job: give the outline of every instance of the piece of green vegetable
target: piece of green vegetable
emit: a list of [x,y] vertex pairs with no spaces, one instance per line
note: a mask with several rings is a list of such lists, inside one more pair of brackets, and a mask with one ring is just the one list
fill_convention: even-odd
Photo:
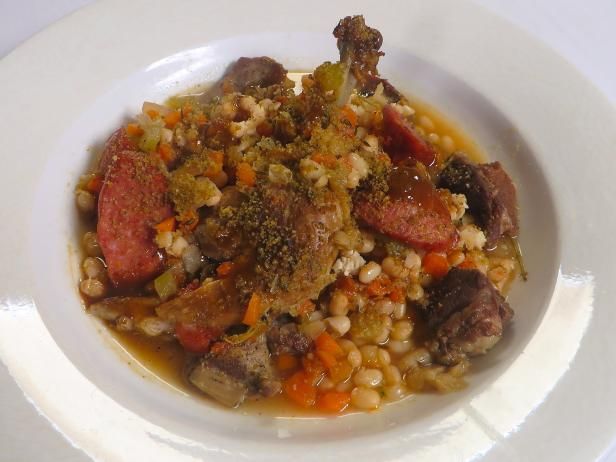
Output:
[[160,299],[164,301],[175,295],[178,291],[178,286],[177,282],[173,273],[173,269],[169,269],[163,273],[154,280],[154,287]]

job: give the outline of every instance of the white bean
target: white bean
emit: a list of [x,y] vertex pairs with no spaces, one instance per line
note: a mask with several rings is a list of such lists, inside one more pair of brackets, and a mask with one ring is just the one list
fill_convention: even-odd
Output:
[[391,364],[383,367],[383,374],[386,385],[396,385],[402,382],[402,376],[399,369],[395,366]]
[[419,123],[424,129],[428,130],[433,131],[435,127],[433,121],[428,117],[429,116],[423,115],[419,117]]
[[94,279],[100,279],[104,277],[105,269],[104,265],[99,259],[91,257],[87,257],[82,264],[83,271],[87,278]]
[[406,320],[400,320],[395,323],[392,328],[391,333],[391,337],[395,340],[403,341],[409,339],[413,329],[413,326],[410,321]]
[[360,180],[360,175],[358,171],[356,169],[352,168],[347,177],[346,186],[348,189],[352,189],[356,188],[359,184]]
[[395,305],[391,300],[387,299],[383,299],[378,301],[375,303],[375,309],[381,314],[390,315],[393,313]]
[[335,388],[337,392],[348,392],[352,390],[354,386],[353,381],[349,380],[345,382],[338,383]]
[[330,390],[334,388],[335,384],[330,378],[326,376],[321,381],[318,386],[319,390]]
[[369,232],[361,231],[361,243],[358,249],[359,254],[366,254],[372,252],[375,246],[375,241],[373,236]]
[[83,294],[89,297],[94,298],[100,298],[104,296],[106,292],[106,288],[104,284],[100,281],[96,279],[83,279],[80,284],[80,289]]
[[333,317],[326,318],[325,321],[330,328],[332,330],[336,333],[341,336],[345,335],[350,329],[351,325],[350,319],[346,316],[331,316]]
[[419,366],[426,366],[431,364],[432,359],[430,353],[424,348],[420,348],[407,354],[399,361],[398,366],[403,372],[413,369]]
[[379,386],[383,381],[383,373],[378,369],[360,369],[353,377],[354,382],[357,386],[369,388],[373,388]]
[[81,212],[86,214],[90,214],[94,212],[96,208],[96,197],[88,191],[82,190],[81,189],[76,191],[76,203],[78,208]]
[[362,358],[362,363],[366,366],[374,366],[378,365],[378,347],[374,345],[365,345],[359,348]]
[[388,351],[382,348],[379,348],[377,354],[377,359],[379,364],[384,367],[385,366],[389,365],[391,363],[391,359],[390,355]]
[[362,387],[357,387],[352,390],[351,395],[351,402],[356,408],[360,409],[369,410],[376,409],[380,406],[381,398],[378,392],[374,390]]
[[409,269],[419,269],[421,266],[421,259],[419,255],[414,251],[410,250],[407,254],[405,258],[404,266]]
[[377,262],[370,261],[360,269],[359,274],[359,281],[365,284],[368,284],[377,278],[381,273],[381,267]]
[[398,262],[396,258],[389,256],[384,258],[381,264],[382,270],[388,275],[393,278],[398,278],[402,273],[404,269],[402,265]]
[[325,331],[325,323],[320,320],[307,323],[302,326],[303,333],[305,334],[314,340],[322,333]]
[[384,387],[384,391],[385,397],[388,401],[397,401],[401,399],[406,395],[406,391],[404,386],[400,384],[396,384],[390,386]]
[[398,303],[394,303],[393,306],[393,313],[392,311],[393,317],[397,320],[399,320],[405,317],[406,313],[406,303],[404,302],[400,302]]
[[344,293],[336,291],[332,296],[330,300],[329,307],[329,311],[331,315],[338,316],[343,316],[348,313],[349,303],[348,297]]
[[351,366],[355,369],[355,368],[359,368],[362,364],[362,356],[359,350],[355,349],[355,350],[350,351],[347,356],[347,360]]
[[352,351],[358,350],[358,349],[354,342],[350,340],[342,338],[341,338],[337,340],[339,345],[345,352],[346,353],[348,353]]
[[406,294],[409,299],[413,301],[417,301],[423,298],[424,294],[424,290],[422,286],[420,284],[415,283],[411,284],[407,287],[407,292]]
[[98,241],[97,232],[87,231],[84,235],[82,239],[82,243],[85,251],[88,256],[95,257],[101,257],[102,253]]
[[140,320],[137,326],[142,332],[149,336],[157,336],[169,330],[170,326],[169,323],[155,316],[149,316]]
[[407,353],[411,349],[413,345],[410,341],[403,341],[405,342],[394,340],[389,340],[387,344],[387,348],[392,354],[397,355]]
[[455,144],[452,138],[448,136],[445,136],[441,137],[440,142],[441,146],[445,152],[446,153],[452,153],[455,149]]

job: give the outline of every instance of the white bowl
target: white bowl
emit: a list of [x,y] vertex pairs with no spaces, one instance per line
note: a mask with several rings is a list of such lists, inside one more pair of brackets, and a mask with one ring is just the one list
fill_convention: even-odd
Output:
[[[509,298],[516,313],[514,325],[494,351],[477,361],[467,390],[447,396],[422,395],[369,414],[358,414],[337,418],[284,418],[230,411],[188,395],[140,368],[98,322],[84,313],[77,291],[79,227],[73,200],[74,185],[91,160],[88,148],[101,142],[130,115],[139,111],[143,100],[160,101],[195,84],[218,78],[228,63],[241,56],[270,55],[291,70],[307,70],[336,55],[335,42],[329,31],[340,17],[354,10],[347,5],[332,5],[324,17],[292,15],[288,5],[278,4],[279,14],[273,17],[251,4],[242,5],[243,14],[229,23],[243,34],[229,34],[225,24],[208,21],[209,29],[196,31],[198,19],[167,8],[165,3],[115,6],[95,5],[48,32],[46,44],[40,37],[1,64],[11,78],[1,91],[10,114],[19,114],[15,133],[8,134],[8,147],[20,157],[2,173],[4,197],[16,197],[2,206],[18,226],[8,232],[2,248],[8,258],[2,269],[3,307],[0,319],[0,355],[27,394],[72,442],[94,457],[122,459],[133,445],[147,460],[206,458],[262,460],[315,459],[392,460],[412,457],[429,460],[468,459],[492,450],[488,458],[508,450],[519,427],[522,443],[512,443],[517,454],[532,455],[529,415],[546,409],[542,404],[564,376],[572,385],[561,384],[559,402],[575,409],[579,383],[614,379],[613,367],[598,370],[592,360],[572,361],[582,345],[590,355],[615,349],[595,341],[613,325],[613,315],[606,311],[613,273],[608,262],[614,251],[588,238],[606,239],[615,222],[611,216],[600,222],[601,190],[614,192],[609,173],[591,162],[579,162],[580,153],[587,147],[600,163],[607,162],[615,125],[613,110],[563,62],[515,30],[472,7],[441,1],[428,5],[399,3],[389,11],[366,5],[364,16],[384,33],[386,55],[378,68],[395,86],[432,104],[462,126],[488,153],[490,160],[500,160],[518,185],[521,214],[521,244],[530,276],[528,282],[516,284]],[[597,455],[612,437],[601,406],[616,403],[610,394],[587,395],[584,408],[593,410],[581,435],[595,434],[584,449],[586,454]],[[75,33],[88,35],[90,43],[68,43],[69,51],[85,53],[78,59],[58,53],[53,46]],[[556,407],[545,418],[566,429],[565,409]],[[213,17],[216,12],[199,2],[189,2],[186,9]],[[41,70],[31,59],[44,59],[46,81],[39,90]],[[150,26],[166,21],[164,38],[152,33]],[[595,130],[591,110],[607,125],[604,131]],[[219,18],[230,18],[230,7],[220,7]],[[10,196],[8,192],[25,186],[25,195]],[[577,99],[592,103],[587,115]],[[484,38],[468,31],[481,29]],[[140,16],[142,24],[126,18]],[[115,35],[105,33],[112,24]]]

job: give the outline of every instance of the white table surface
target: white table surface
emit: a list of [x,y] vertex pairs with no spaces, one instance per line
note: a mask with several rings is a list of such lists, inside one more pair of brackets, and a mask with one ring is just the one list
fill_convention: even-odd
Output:
[[[539,38],[572,63],[605,94],[616,107],[616,0],[522,0],[474,0],[533,35]],[[37,411],[25,398],[4,367],[0,363],[0,461],[18,462],[29,461],[80,462],[90,460],[87,456],[54,430],[53,424],[42,418],[37,418]],[[95,0],[0,0],[0,58],[8,54],[21,43],[53,22],[90,3]],[[616,461],[616,446],[602,457],[602,461]],[[24,428],[26,421],[29,428]]]

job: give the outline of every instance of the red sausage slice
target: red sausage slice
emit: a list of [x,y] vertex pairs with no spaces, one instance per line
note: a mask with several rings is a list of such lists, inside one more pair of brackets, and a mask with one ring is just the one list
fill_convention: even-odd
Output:
[[134,150],[136,147],[132,140],[128,136],[125,129],[122,127],[114,132],[107,140],[105,143],[104,149],[99,160],[99,174],[104,177],[115,156],[121,152],[127,150]]
[[385,235],[409,245],[429,251],[440,251],[449,249],[457,240],[457,231],[451,220],[449,212],[430,180],[424,177],[422,172],[416,167],[402,165],[394,168],[389,181],[390,187],[387,199],[380,203],[370,201],[365,197],[360,196],[354,203],[354,213],[364,223]]
[[117,153],[107,172],[99,197],[97,230],[99,242],[108,267],[108,274],[115,287],[124,287],[134,285],[150,279],[162,270],[162,259],[153,240],[154,235],[153,226],[172,215],[172,209],[166,198],[166,192],[168,187],[166,178],[158,166],[145,155],[134,151],[122,151]]
[[396,164],[402,161],[411,159],[416,160],[428,166],[433,165],[436,161],[436,153],[432,146],[422,138],[415,130],[412,125],[401,116],[392,105],[386,105],[383,109],[384,145],[384,149],[391,158],[393,163]]

